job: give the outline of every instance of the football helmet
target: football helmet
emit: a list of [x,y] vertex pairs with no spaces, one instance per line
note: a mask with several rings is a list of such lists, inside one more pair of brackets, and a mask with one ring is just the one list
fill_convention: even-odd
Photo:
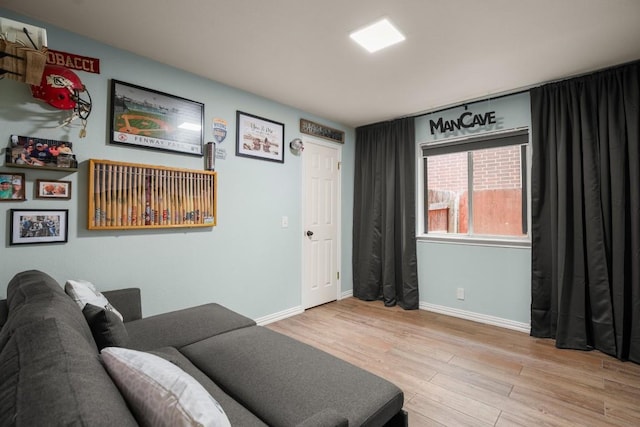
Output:
[[[78,117],[83,121],[87,119],[91,111],[91,98],[86,88],[82,83],[79,77],[71,70],[61,66],[53,65],[46,65],[43,74],[40,85],[31,85],[31,91],[34,98],[43,100],[50,105],[59,109],[66,110],[73,110],[73,117]],[[85,96],[84,100],[81,96]]]

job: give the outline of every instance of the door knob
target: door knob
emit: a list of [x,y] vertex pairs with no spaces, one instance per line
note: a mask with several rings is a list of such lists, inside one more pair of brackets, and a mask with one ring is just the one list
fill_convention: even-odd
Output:
[[310,230],[306,232],[306,235],[309,237],[313,236],[314,232],[313,234],[313,231],[310,231]]

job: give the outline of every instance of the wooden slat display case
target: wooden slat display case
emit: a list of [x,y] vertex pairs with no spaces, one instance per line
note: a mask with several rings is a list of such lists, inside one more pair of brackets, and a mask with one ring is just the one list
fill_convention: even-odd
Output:
[[216,197],[217,176],[215,171],[192,170],[149,165],[89,159],[89,195],[88,228],[92,230],[139,229],[188,227],[211,227],[216,225]]

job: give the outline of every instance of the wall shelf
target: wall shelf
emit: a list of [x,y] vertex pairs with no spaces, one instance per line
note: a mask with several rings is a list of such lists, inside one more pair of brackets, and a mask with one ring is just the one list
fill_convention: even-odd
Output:
[[88,229],[95,230],[140,229],[198,227],[212,227],[216,225],[217,175],[215,171],[192,170],[140,164],[89,159],[89,190]]
[[68,167],[46,166],[38,166],[28,165],[9,163],[5,163],[4,167],[13,168],[20,168],[36,170],[42,170],[62,172],[77,172],[79,168],[72,167]]

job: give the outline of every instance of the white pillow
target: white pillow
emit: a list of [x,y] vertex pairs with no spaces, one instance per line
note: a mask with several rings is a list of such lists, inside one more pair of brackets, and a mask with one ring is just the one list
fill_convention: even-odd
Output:
[[65,284],[65,292],[83,309],[87,303],[104,308],[114,313],[123,321],[123,316],[112,306],[104,295],[98,291],[92,283],[84,280],[68,280]]
[[231,425],[224,411],[217,401],[196,380],[174,364],[153,354],[117,347],[105,347],[101,352],[103,362],[111,377],[119,389],[141,425],[159,427],[189,426],[230,427]]

